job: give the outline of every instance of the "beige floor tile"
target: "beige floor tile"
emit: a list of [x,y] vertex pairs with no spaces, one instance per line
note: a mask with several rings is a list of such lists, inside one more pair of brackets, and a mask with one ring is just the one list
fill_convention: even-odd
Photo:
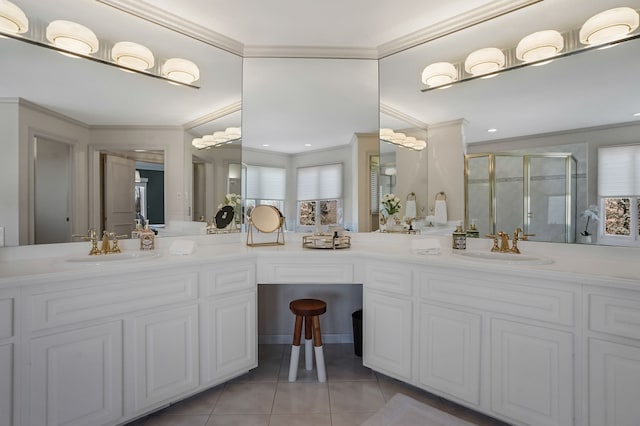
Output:
[[214,414],[210,418],[206,426],[269,426],[270,415],[266,414],[229,415],[219,415]]
[[187,415],[210,415],[216,403],[223,391],[224,386],[218,386],[211,389],[200,393],[194,396],[179,402],[161,411],[160,414]]
[[251,370],[247,373],[232,380],[232,383],[241,382],[278,382],[281,365],[281,359],[267,359],[259,361],[258,367]]
[[162,414],[150,416],[144,424],[144,426],[205,426],[209,417],[208,415],[177,415]]
[[227,384],[214,409],[214,414],[267,414],[271,413],[276,386],[276,383],[230,383]]
[[372,411],[376,411],[384,405],[385,401],[377,382],[362,381],[360,382],[329,382],[329,392],[331,408],[331,413],[363,412]]
[[509,424],[477,412],[449,401],[444,400],[442,404],[442,410],[456,417],[479,426],[509,426]]
[[365,421],[375,414],[375,412],[366,412],[364,413],[332,413],[331,416],[332,422],[332,426],[359,426]]
[[331,418],[330,414],[272,414],[270,421],[269,426],[331,426]]
[[395,394],[400,393],[410,397],[435,408],[442,409],[442,398],[407,384],[380,374],[376,374],[378,377],[378,382],[381,390],[386,401],[389,401]]
[[327,383],[298,383],[280,382],[277,387],[272,413],[277,414],[312,413],[330,413],[329,396]]
[[376,377],[373,371],[367,367],[363,367],[361,359],[354,356],[349,355],[347,356],[343,356],[336,359],[328,359],[326,367],[328,380],[333,381],[375,381]]
[[258,357],[259,361],[264,360],[275,360],[279,361],[282,359],[285,350],[290,348],[290,345],[270,345],[262,344],[258,346]]

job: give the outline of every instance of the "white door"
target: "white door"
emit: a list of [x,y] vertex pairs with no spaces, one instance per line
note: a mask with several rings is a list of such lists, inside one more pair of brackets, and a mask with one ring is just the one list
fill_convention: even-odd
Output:
[[640,393],[640,348],[590,338],[589,343],[589,422],[590,426],[603,425],[612,426],[637,425],[640,419],[640,405],[637,400]]
[[364,305],[363,311],[364,315],[364,364],[368,367],[396,378],[411,380],[412,322],[412,304],[410,300],[365,290]]
[[495,412],[530,425],[543,426],[564,426],[573,424],[573,385],[574,381],[573,366],[573,334],[504,320],[492,319],[491,324],[491,409]]
[[435,306],[423,303],[420,310],[419,352],[420,384],[442,391],[476,405],[480,404],[480,347],[481,319],[480,315]]
[[50,335],[32,340],[31,345],[29,398],[30,406],[29,412],[30,418],[27,424],[53,426],[84,426],[114,424],[123,414],[123,383],[122,322],[116,321],[111,323]]
[[203,356],[206,362],[203,377],[203,382],[215,382],[239,372],[246,371],[256,366],[256,293],[252,292],[233,296],[216,298],[208,302],[205,307],[203,326]]
[[34,244],[71,242],[71,217],[70,213],[71,173],[71,150],[70,145],[37,136],[35,143],[34,190]]
[[135,226],[135,219],[136,215],[135,204],[135,161],[110,155],[105,155],[104,180],[104,230],[110,232],[114,232],[119,235],[130,235]]
[[153,313],[136,318],[134,327],[135,403],[136,412],[140,412],[153,405],[197,387],[199,382],[198,331],[198,305],[191,305]]

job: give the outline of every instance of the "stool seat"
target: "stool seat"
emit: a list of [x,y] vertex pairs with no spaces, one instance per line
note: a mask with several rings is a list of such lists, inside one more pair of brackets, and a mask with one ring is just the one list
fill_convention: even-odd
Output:
[[326,302],[316,299],[298,299],[290,302],[289,308],[293,314],[303,316],[315,316],[323,314],[326,312]]

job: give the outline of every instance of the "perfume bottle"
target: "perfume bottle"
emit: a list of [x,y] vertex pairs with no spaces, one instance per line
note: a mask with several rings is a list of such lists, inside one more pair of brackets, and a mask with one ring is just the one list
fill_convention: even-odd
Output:
[[139,232],[140,246],[140,250],[151,250],[155,249],[155,233],[149,228],[149,224],[148,219],[143,230]]

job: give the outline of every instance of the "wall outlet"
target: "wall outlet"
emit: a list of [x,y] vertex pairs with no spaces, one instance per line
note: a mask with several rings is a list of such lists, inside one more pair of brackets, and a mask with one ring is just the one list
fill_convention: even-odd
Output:
[[0,227],[0,247],[4,247],[5,243],[4,228],[5,227]]

